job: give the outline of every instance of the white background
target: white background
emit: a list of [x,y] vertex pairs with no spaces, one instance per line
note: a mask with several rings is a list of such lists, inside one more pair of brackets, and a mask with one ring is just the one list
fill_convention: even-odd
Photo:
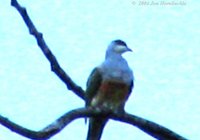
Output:
[[[74,0],[53,0],[49,1],[45,0],[35,0],[33,1],[21,0],[19,2],[26,7],[31,18],[35,24],[38,30],[42,32],[49,47],[57,58],[60,64],[76,83],[85,89],[85,84],[90,73],[93,68],[104,60],[105,50],[110,41],[117,39],[123,39],[134,52],[128,53],[124,56],[129,63],[130,67],[134,70],[135,80],[135,87],[131,96],[126,105],[126,111],[139,116],[158,123],[176,132],[189,139],[200,139],[199,129],[200,111],[199,105],[200,97],[199,93],[200,89],[200,40],[199,42],[200,31],[199,27],[200,23],[199,3],[194,0],[188,1],[184,1],[186,5],[139,5],[139,1],[135,1],[135,5],[132,0],[103,0],[99,1],[89,0],[82,1]],[[29,35],[27,28],[18,13],[10,4],[8,0],[1,0],[0,11],[0,114],[25,127],[34,130],[40,130],[66,112],[70,110],[84,106],[84,102],[71,92],[67,90],[65,85],[61,81],[55,74],[50,71],[50,65],[38,47],[34,37]],[[154,139],[133,126],[118,122],[110,121],[104,130],[102,140],[114,139],[119,140],[123,139],[128,140],[136,139],[143,140],[152,140]],[[85,140],[87,132],[87,128],[82,118],[73,122],[57,135],[51,138],[51,140]],[[0,140],[28,140],[1,126],[0,125]]]

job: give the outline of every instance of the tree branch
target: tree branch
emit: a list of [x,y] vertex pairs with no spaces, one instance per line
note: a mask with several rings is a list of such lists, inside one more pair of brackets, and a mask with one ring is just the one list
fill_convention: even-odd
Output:
[[20,4],[16,1],[18,0],[11,0],[11,4],[14,8],[15,7],[22,17],[26,25],[29,30],[29,33],[34,36],[37,41],[38,46],[39,46],[43,53],[46,57],[50,63],[51,65],[51,70],[64,82],[68,89],[73,91],[76,95],[83,99],[84,99],[84,93],[83,89],[79,86],[75,84],[69,76],[69,75],[65,73],[65,72],[60,66],[56,58],[48,47],[43,37],[42,33],[38,32],[33,23],[28,15],[26,10],[25,8],[20,6]]
[[11,130],[15,132],[28,138],[34,139],[37,140],[44,140],[49,138],[60,132],[60,131],[70,123],[76,119],[80,118],[91,117],[95,117],[99,116],[106,117],[110,118],[114,120],[124,122],[132,125],[137,127],[146,133],[157,139],[162,140],[187,140],[187,139],[164,127],[153,122],[137,116],[126,113],[116,113],[104,110],[100,110],[99,108],[79,108],[81,109],[76,109],[69,112],[63,115],[55,121],[43,129],[39,131],[35,131],[29,130],[18,125],[1,116],[0,117],[0,123]]

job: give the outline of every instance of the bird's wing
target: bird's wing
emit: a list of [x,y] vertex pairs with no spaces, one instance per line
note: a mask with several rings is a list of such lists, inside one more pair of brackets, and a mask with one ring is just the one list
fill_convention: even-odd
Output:
[[132,80],[129,87],[129,95],[130,95],[134,87],[134,80]]
[[[102,80],[102,76],[99,70],[99,68],[95,68],[91,73],[88,79],[87,84],[86,93],[85,95],[86,107],[91,105],[91,101],[97,93],[101,84]],[[89,128],[87,138],[87,140],[99,140],[101,136],[103,129],[107,121],[107,119],[95,118],[90,118],[89,121]]]
[[89,106],[91,102],[91,101],[93,98],[97,93],[102,81],[102,76],[98,68],[96,67],[91,73],[88,79],[87,84],[86,92],[85,96],[86,106]]

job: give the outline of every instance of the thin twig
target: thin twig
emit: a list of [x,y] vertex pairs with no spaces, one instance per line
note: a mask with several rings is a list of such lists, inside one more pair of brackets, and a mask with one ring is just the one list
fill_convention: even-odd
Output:
[[64,82],[68,89],[73,91],[76,95],[83,99],[84,99],[84,90],[79,86],[75,84],[69,76],[60,66],[56,58],[51,51],[47,45],[43,37],[42,33],[38,32],[36,28],[28,15],[26,9],[19,4],[16,0],[11,0],[11,4],[14,8],[15,7],[22,17],[26,25],[29,30],[29,33],[34,36],[37,41],[38,46],[39,46],[43,53],[46,57],[50,63],[51,65],[51,70]]

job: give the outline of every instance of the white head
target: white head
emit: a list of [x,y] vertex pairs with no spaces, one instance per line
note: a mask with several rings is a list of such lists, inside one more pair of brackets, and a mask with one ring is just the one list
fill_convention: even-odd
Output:
[[125,42],[121,40],[116,40],[112,41],[110,45],[108,47],[106,53],[106,58],[110,56],[112,56],[116,55],[120,56],[124,53],[127,52],[131,52],[133,51],[129,48],[127,46]]

